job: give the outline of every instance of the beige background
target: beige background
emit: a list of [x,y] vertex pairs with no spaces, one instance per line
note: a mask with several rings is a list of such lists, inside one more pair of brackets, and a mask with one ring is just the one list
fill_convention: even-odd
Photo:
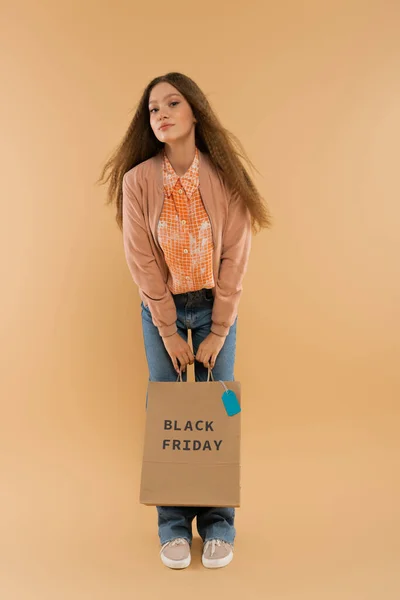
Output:
[[[1,317],[0,556],[0,588],[2,599],[151,599],[165,597],[242,597],[299,600],[343,600],[398,599],[400,594],[399,427],[400,291],[399,264],[400,4],[394,0],[351,0],[220,3],[153,2],[137,11],[133,2],[57,1],[2,2],[1,24],[3,80],[2,121]],[[200,567],[200,544],[195,542],[193,566],[181,573],[170,572],[159,562],[155,510],[137,505],[147,370],[141,334],[139,297],[127,269],[113,211],[104,206],[105,190],[94,185],[104,161],[124,134],[142,90],[150,79],[172,69],[189,74],[202,86],[225,125],[240,137],[260,173],[256,179],[271,208],[275,228],[256,237],[241,303],[236,375],[243,385],[243,505],[237,515],[238,534],[234,564],[214,573]]]

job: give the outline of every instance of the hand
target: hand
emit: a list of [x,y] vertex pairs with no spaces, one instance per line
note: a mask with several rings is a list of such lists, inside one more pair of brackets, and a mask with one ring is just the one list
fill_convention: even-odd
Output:
[[[179,373],[186,369],[187,364],[193,364],[194,360],[194,355],[188,343],[177,333],[171,336],[162,338],[165,347],[173,363],[175,370]],[[177,364],[179,359],[179,365]]]
[[217,335],[211,332],[200,344],[196,356],[196,360],[203,363],[206,368],[210,367],[212,369],[214,368],[217,357],[223,346],[226,338]]

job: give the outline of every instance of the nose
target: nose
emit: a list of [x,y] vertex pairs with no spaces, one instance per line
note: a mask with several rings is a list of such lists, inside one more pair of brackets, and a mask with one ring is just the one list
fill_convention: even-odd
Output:
[[159,119],[160,121],[166,118],[167,116],[166,114],[165,116],[164,110],[160,109],[159,114]]

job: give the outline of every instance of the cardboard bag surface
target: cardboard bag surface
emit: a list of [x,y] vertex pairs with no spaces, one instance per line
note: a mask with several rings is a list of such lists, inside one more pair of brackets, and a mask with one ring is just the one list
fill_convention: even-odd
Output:
[[236,381],[223,383],[217,381],[199,382],[148,382],[148,398],[141,481],[140,502],[147,505],[166,506],[185,506],[236,507],[240,506],[240,440],[241,412],[229,417],[222,398],[226,389],[234,391],[240,404],[241,390],[240,383]]

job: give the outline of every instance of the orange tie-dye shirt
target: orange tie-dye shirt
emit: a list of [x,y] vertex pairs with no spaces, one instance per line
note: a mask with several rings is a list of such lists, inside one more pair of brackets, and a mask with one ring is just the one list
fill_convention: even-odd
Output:
[[210,221],[201,198],[199,187],[199,157],[197,147],[195,157],[192,164],[186,173],[180,177],[176,174],[164,151],[163,165],[164,203],[158,226],[158,239],[165,256],[166,263],[171,275],[169,283],[171,293],[176,294],[214,287],[213,266],[213,252],[214,248]]

